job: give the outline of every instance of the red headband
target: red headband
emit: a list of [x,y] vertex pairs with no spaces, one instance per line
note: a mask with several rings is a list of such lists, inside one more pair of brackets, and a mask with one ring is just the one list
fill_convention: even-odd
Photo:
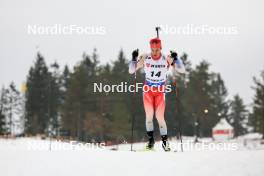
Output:
[[150,40],[150,47],[153,48],[160,48],[161,49],[162,48],[161,44],[161,40],[158,38],[154,38]]

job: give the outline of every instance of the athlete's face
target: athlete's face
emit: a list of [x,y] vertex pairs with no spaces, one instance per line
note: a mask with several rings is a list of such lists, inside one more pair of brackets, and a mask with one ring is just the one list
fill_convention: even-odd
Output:
[[151,48],[151,55],[155,57],[159,57],[161,53],[161,49],[158,47],[155,47]]

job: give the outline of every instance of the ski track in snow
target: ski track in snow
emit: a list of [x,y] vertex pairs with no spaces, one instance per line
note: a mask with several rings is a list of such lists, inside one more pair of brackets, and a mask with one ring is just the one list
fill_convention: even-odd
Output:
[[[111,151],[107,149],[94,149],[82,151],[74,150],[62,151],[50,150],[32,151],[26,150],[26,143],[31,139],[5,140],[0,139],[0,176],[7,176],[58,176],[91,175],[96,176],[115,175],[142,176],[149,175],[153,176],[184,175],[221,176],[225,175],[240,176],[263,176],[264,172],[264,150],[249,150],[227,151],[198,151],[176,152],[172,152],[166,153],[161,151],[151,152],[144,152],[116,151]],[[128,150],[130,145],[126,145]],[[43,142],[49,143],[48,140]]]

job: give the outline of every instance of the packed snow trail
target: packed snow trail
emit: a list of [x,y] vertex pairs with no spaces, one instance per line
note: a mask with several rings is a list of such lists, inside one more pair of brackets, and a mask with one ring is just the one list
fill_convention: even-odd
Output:
[[72,150],[66,151],[51,151],[47,150],[37,151],[29,151],[24,149],[18,145],[25,145],[25,142],[17,140],[7,143],[0,140],[0,171],[1,175],[6,176],[61,176],[85,175],[108,176],[124,175],[133,176],[144,176],[148,175],[152,176],[171,175],[182,175],[195,176],[199,175],[206,176],[224,176],[228,175],[237,176],[249,175],[256,176],[263,176],[264,170],[263,164],[264,162],[264,150],[249,150],[227,151],[199,151],[177,152],[171,152],[167,153],[162,151],[150,152],[111,151],[107,149],[95,149],[83,151]]
[[264,163],[264,151],[257,151],[207,152],[168,153],[162,152],[135,152],[113,151],[25,151],[18,151],[10,153],[6,152],[1,152],[1,158],[0,162],[1,168],[1,175],[6,176],[46,176],[59,175],[63,176],[82,175],[100,175],[104,176],[127,175],[131,176],[148,175],[154,176],[167,175],[186,175],[190,176],[195,175],[210,176],[208,175],[220,176],[225,175],[240,176],[247,175],[262,176],[264,172],[263,161]]

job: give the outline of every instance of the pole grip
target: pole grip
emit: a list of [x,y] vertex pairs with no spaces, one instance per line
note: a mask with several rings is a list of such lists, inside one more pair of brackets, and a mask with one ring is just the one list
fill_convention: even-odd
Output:
[[159,30],[162,28],[159,27],[154,28],[156,29],[157,34],[157,38],[159,38]]

